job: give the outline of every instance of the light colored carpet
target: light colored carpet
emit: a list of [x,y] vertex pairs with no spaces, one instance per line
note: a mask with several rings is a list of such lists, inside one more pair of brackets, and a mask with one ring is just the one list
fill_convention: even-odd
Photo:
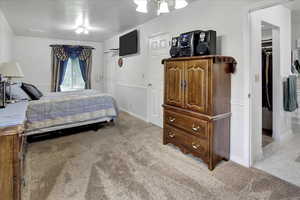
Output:
[[171,145],[162,146],[162,129],[151,125],[121,112],[120,119],[113,125],[107,126],[96,132],[92,131],[29,144],[25,170],[27,184],[23,192],[24,200],[171,200],[175,199],[182,200],[244,200],[257,199],[266,200],[289,199],[293,200],[300,199],[300,188],[292,185],[279,179],[258,170],[245,168],[231,162],[222,162],[212,173],[208,170],[206,165],[199,160],[181,153],[178,149]]

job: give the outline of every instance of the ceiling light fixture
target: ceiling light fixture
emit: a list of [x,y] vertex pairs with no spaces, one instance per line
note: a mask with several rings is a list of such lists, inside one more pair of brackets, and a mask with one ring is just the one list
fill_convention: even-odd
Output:
[[75,31],[76,34],[80,34],[84,33],[85,34],[89,34],[89,32],[88,28],[87,28],[84,26],[81,26],[77,27],[77,29]]
[[83,27],[79,27],[74,31],[78,34],[79,34],[83,33],[84,29]]
[[174,9],[180,9],[186,7],[188,4],[189,3],[185,0],[133,0],[134,2],[137,6],[136,11],[139,12],[144,13],[148,13],[148,3],[152,1],[154,1],[157,5],[157,15],[159,15],[162,13],[169,13],[170,11],[169,7],[173,8],[173,4],[174,6],[175,4]]

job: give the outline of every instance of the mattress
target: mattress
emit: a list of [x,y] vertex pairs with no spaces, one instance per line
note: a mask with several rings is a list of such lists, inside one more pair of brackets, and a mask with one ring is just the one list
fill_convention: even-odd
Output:
[[107,94],[101,93],[95,90],[81,90],[79,91],[52,93],[47,94],[39,100],[29,102],[28,108],[26,114],[27,121],[25,134],[28,135],[40,133],[60,129],[68,128],[79,125],[84,125],[114,119],[118,116],[118,110],[114,98]]

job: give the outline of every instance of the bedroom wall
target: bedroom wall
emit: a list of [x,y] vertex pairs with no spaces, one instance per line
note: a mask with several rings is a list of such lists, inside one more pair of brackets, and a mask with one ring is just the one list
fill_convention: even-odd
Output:
[[300,11],[296,12],[294,12],[292,16],[292,48],[295,49],[296,47],[296,40],[299,39],[300,39]]
[[[219,54],[232,56],[237,60],[238,64],[236,73],[232,77],[232,109],[231,140],[231,160],[246,166],[249,166],[249,133],[248,128],[249,114],[249,103],[248,96],[249,86],[246,80],[248,75],[244,58],[244,35],[242,31],[247,24],[247,5],[238,2],[229,4],[220,2],[216,4],[209,1],[201,1],[192,3],[189,7],[184,9],[175,11],[167,15],[161,16],[147,23],[137,27],[140,33],[140,51],[139,55],[124,58],[124,66],[120,69],[117,65],[118,56],[115,56],[111,53],[105,54],[105,69],[106,91],[114,95],[121,109],[125,110],[143,119],[147,120],[147,69],[152,66],[147,65],[148,38],[157,34],[167,32],[174,36],[180,33],[200,29],[213,29],[217,31],[220,40],[219,47]],[[112,48],[118,48],[118,35],[117,35],[104,42],[105,50]]]
[[[293,57],[293,61],[298,59],[299,61],[300,57],[300,48],[297,48],[297,40],[300,39],[300,11],[298,10],[299,11],[294,11],[292,14],[292,39]],[[295,133],[300,134],[300,111],[298,110],[294,113],[293,114],[292,121],[292,125],[293,133]],[[298,100],[300,100],[300,79],[298,79]]]
[[1,10],[0,11],[0,63],[10,61],[12,57],[12,45],[14,34],[11,28]]
[[34,84],[44,92],[49,92],[51,85],[51,48],[48,46],[52,44],[87,45],[92,46],[96,49],[93,52],[93,58],[92,81],[92,88],[98,90],[103,91],[103,81],[102,77],[103,71],[103,43],[90,42],[76,41],[63,40],[44,38],[31,37],[15,36],[13,43],[13,58],[20,63],[25,76],[23,81]]

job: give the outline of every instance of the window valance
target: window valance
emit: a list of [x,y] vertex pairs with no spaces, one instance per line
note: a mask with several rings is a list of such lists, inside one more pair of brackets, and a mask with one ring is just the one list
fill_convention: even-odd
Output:
[[68,60],[70,58],[74,58],[78,57],[80,59],[78,60],[84,61],[88,59],[92,54],[93,47],[85,46],[80,46],[62,45],[50,45],[50,47],[52,47],[54,55],[59,59],[59,60],[64,61]]
[[52,78],[51,91],[56,92],[57,92],[61,91],[61,87],[65,78],[66,72],[68,67],[68,63],[70,60],[72,61],[76,60],[79,61],[79,65],[82,77],[85,83],[85,89],[91,89],[91,82],[92,60],[92,53],[93,47],[85,46],[60,45],[50,45],[51,48],[52,46]]

